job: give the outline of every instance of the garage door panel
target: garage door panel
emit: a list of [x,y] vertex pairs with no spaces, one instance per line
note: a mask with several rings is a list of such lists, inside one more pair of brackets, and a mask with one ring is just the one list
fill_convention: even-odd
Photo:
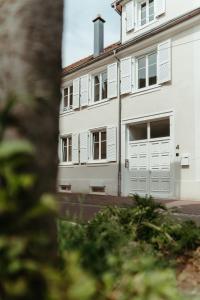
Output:
[[151,140],[144,142],[139,142],[133,143],[132,141],[129,145],[129,173],[130,171],[129,189],[130,193],[134,194],[137,193],[141,195],[149,194],[153,196],[162,197],[160,196],[168,197],[171,192],[171,187],[172,183],[171,178],[172,175],[171,170],[171,140],[168,138],[163,138],[155,141]]

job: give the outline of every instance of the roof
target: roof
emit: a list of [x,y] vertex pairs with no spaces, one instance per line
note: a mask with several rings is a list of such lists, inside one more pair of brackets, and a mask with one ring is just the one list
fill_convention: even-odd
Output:
[[153,28],[146,32],[122,44],[119,42],[113,44],[105,48],[103,52],[98,56],[94,57],[96,56],[91,55],[64,68],[62,74],[64,76],[68,75],[76,71],[103,59],[112,55],[114,50],[116,50],[116,54],[123,50],[140,42],[152,37],[169,29],[172,28],[177,25],[189,20],[194,17],[200,15],[200,7],[199,7],[195,9],[188,13],[188,12],[180,16],[166,22],[162,24],[158,27]]
[[[91,55],[89,56],[84,58],[64,68],[62,73],[64,77],[65,74],[66,75],[71,72],[76,70],[76,68],[84,67],[85,64],[92,63],[96,61],[97,57]],[[119,42],[113,44],[108,46],[109,47],[104,48],[103,52],[98,56],[98,60],[105,57],[115,50],[120,47],[121,43]]]

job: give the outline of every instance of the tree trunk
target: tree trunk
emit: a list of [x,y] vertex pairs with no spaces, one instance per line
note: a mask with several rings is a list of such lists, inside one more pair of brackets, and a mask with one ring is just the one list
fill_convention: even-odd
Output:
[[[13,177],[9,184],[13,184],[12,194],[8,188],[8,183],[4,175],[8,176],[8,171],[9,160],[4,163],[6,172],[1,171],[3,163],[1,161],[0,172],[0,187],[3,191],[0,195],[0,202],[1,206],[0,213],[0,238],[6,236],[5,248],[3,253],[9,253],[12,243],[19,239],[22,244],[26,241],[26,247],[23,254],[19,256],[22,261],[30,260],[47,265],[58,261],[56,255],[55,214],[50,210],[45,214],[33,217],[32,213],[41,202],[42,194],[55,194],[56,188],[58,155],[57,154],[59,107],[61,95],[60,91],[61,71],[61,52],[63,21],[63,0],[0,0],[0,133],[0,147],[4,141],[18,141],[25,140],[31,143],[35,151],[34,156],[28,159],[24,155],[23,167],[14,174],[9,173],[9,176]],[[45,289],[42,283],[39,289],[40,276],[34,276],[27,268],[27,273],[23,271],[24,277],[27,283],[29,294],[19,299],[37,299],[43,299]],[[13,290],[8,288],[7,279],[16,281],[22,274],[16,271],[15,276],[6,275],[6,264],[8,268],[8,258],[1,255],[0,266],[5,262],[4,273],[0,273],[0,299],[16,299],[9,296],[5,293],[14,293],[14,285]],[[33,186],[29,189],[16,190],[17,176],[25,172],[34,175],[35,180]],[[3,111],[12,98],[15,102],[11,112],[3,118]],[[44,238],[45,234],[51,239],[47,242]],[[5,208],[5,201],[7,201],[7,208]],[[1,243],[1,254],[3,248]],[[29,215],[29,221],[26,220]]]

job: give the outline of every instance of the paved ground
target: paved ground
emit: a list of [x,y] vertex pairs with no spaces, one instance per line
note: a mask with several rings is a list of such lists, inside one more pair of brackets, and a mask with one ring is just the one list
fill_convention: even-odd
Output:
[[[99,211],[106,206],[111,206],[115,205],[124,206],[130,206],[133,202],[131,198],[125,197],[104,196],[96,195],[87,195],[73,194],[69,194],[60,193],[58,196],[59,207],[59,211],[61,218],[65,218],[68,214],[70,217],[77,218],[83,220],[89,220]],[[184,219],[192,219],[200,224],[200,201],[185,201],[163,200],[156,200],[165,203],[168,208],[175,208],[175,216],[180,217]]]

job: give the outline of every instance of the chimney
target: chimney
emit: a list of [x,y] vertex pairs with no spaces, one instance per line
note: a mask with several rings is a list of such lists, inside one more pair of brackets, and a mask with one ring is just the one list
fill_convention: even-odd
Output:
[[102,15],[97,15],[97,17],[93,20],[94,24],[94,55],[95,57],[100,55],[103,51],[104,47],[104,26],[105,20],[100,16]]

